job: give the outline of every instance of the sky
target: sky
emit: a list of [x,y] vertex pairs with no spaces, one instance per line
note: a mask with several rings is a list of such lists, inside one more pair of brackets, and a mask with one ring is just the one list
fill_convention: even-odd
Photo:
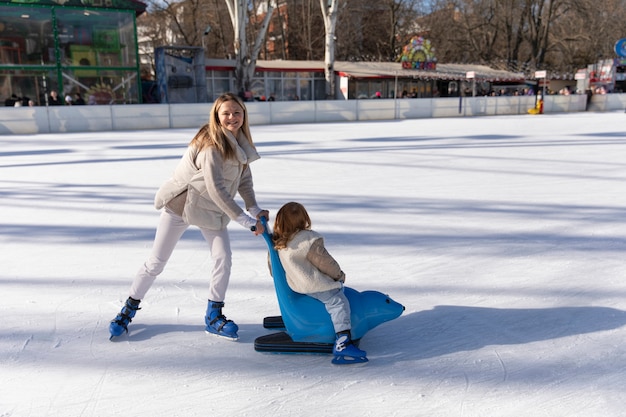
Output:
[[624,416],[626,369],[626,283],[624,279],[626,240],[626,137],[624,112],[430,119],[322,124],[251,126],[261,159],[252,164],[257,200],[273,216],[283,203],[295,200],[305,205],[327,248],[346,273],[346,285],[359,291],[379,290],[406,307],[402,315],[369,331],[360,342],[370,361],[362,366],[332,366],[330,355],[260,353],[254,350],[254,339],[275,331],[262,328],[263,317],[280,314],[268,269],[266,242],[234,223],[230,225],[234,262],[224,313],[241,327],[236,343],[203,332],[211,258],[199,232],[193,226],[185,233],[168,265],[144,299],[127,335],[109,342],[108,324],[122,307],[134,275],[149,254],[159,214],[153,207],[154,192],[171,174],[196,129],[0,136],[1,221],[0,331],[0,417],[217,416],[423,416],[434,417],[551,416]]

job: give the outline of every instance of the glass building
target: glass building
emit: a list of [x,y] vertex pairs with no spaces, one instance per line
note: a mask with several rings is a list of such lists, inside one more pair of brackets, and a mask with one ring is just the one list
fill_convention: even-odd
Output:
[[66,99],[74,104],[81,104],[81,98],[87,104],[124,104],[141,102],[141,89],[135,17],[145,11],[146,5],[138,1],[131,0],[0,0],[0,97],[7,106],[16,101],[22,105],[56,105],[55,95],[63,105]]

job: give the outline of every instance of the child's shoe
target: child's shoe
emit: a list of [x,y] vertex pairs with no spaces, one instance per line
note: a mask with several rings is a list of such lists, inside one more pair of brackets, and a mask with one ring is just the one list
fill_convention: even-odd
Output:
[[332,361],[333,364],[341,365],[350,364],[355,364],[369,362],[366,356],[366,352],[358,348],[351,339],[350,331],[346,331],[337,333],[337,337],[335,345],[333,347],[333,353],[334,357]]
[[140,309],[139,306],[140,300],[136,300],[130,297],[126,301],[124,306],[115,318],[111,322],[109,326],[110,336],[110,340],[115,337],[119,336],[125,332],[128,333],[128,325],[132,320],[136,313],[136,311]]
[[209,300],[205,320],[207,333],[213,334],[233,340],[238,340],[238,327],[232,320],[228,320],[222,313],[222,309],[224,306],[224,302],[216,302]]

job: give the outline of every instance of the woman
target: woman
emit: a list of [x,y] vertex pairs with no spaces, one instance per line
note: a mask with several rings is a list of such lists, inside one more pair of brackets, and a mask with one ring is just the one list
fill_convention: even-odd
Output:
[[[162,209],[160,222],[157,228],[151,255],[137,273],[131,286],[129,296],[121,311],[110,324],[111,339],[128,331],[127,327],[139,308],[139,304],[157,277],[163,270],[181,236],[190,225],[197,226],[208,243],[214,265],[211,275],[209,290],[209,299],[205,320],[206,332],[236,340],[238,326],[221,313],[231,272],[232,255],[227,225],[232,219],[258,236],[265,230],[259,219],[263,217],[269,218],[269,212],[258,207],[253,188],[253,182],[249,164],[260,158],[251,137],[245,105],[236,95],[228,93],[219,97],[212,107],[209,122],[200,128],[192,140],[170,179],[161,186],[155,197],[155,208]],[[238,192],[250,214],[249,216],[233,199]]]

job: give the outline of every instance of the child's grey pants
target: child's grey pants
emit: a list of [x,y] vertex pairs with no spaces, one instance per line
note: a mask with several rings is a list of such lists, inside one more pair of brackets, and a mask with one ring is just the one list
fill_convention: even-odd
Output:
[[335,333],[351,329],[351,311],[349,302],[345,295],[342,287],[337,289],[306,294],[321,301],[325,306],[328,313],[329,313],[334,327]]

